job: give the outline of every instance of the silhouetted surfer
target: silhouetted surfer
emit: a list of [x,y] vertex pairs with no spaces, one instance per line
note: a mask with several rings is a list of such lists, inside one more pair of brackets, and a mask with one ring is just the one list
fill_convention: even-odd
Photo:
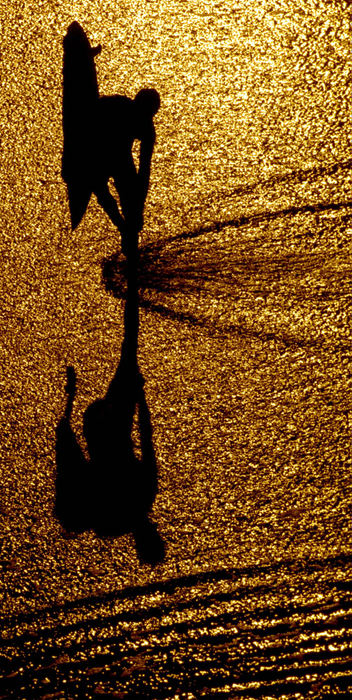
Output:
[[[153,118],[160,106],[160,97],[155,89],[141,89],[133,100],[124,96],[115,96],[101,97],[96,104],[95,133],[95,146],[94,191],[98,201],[121,232],[124,252],[127,252],[126,245],[128,238],[138,233],[143,228],[143,209],[149,186],[151,161],[155,140],[155,132]],[[112,176],[119,197],[122,214],[121,216],[117,203],[109,190],[108,181]],[[133,142],[140,139],[139,167],[137,171],[132,154]]]
[[[64,147],[62,166],[62,176],[67,184],[73,230],[78,225],[84,214],[92,192],[96,194],[98,201],[121,233],[123,251],[127,253],[129,239],[137,236],[143,225],[143,209],[149,185],[151,161],[155,140],[153,118],[160,106],[160,99],[157,90],[145,88],[139,91],[134,99],[118,95],[99,97],[98,87],[94,61],[94,56],[101,51],[101,47],[92,48],[84,31],[78,23],[74,22],[70,26],[64,39],[64,68],[63,113]],[[138,170],[134,163],[132,150],[135,139],[140,141],[140,153]],[[118,194],[120,207],[108,188],[108,179],[112,177]]]

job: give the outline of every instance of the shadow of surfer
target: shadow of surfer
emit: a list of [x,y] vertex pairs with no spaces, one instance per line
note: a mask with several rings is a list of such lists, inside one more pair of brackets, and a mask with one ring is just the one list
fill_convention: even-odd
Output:
[[[63,90],[63,121],[64,143],[62,163],[62,176],[67,185],[71,217],[72,229],[76,228],[85,213],[91,194],[95,194],[98,201],[121,234],[123,252],[128,255],[129,240],[137,237],[143,226],[143,210],[149,187],[151,163],[155,140],[153,118],[160,106],[160,96],[154,88],[141,89],[133,99],[121,95],[99,96],[94,58],[101,50],[101,46],[91,47],[85,32],[77,22],[72,22],[64,39]],[[133,145],[136,140],[140,142],[139,162],[137,169],[133,157]],[[114,197],[109,188],[109,178],[113,179],[118,200]]]
[[[164,559],[164,545],[153,522],[148,517],[157,492],[157,464],[153,445],[151,420],[144,390],[144,380],[139,371],[137,359],[138,339],[138,291],[135,267],[131,265],[125,309],[125,331],[119,365],[104,398],[95,401],[86,409],[83,420],[83,429],[90,460],[86,459],[71,426],[71,416],[76,387],[76,379],[73,367],[67,367],[67,401],[65,413],[58,426],[56,438],[56,456],[57,468],[55,513],[65,529],[79,532],[92,528],[98,536],[118,536],[129,532],[133,533],[140,562],[155,564]],[[136,455],[132,435],[135,415],[139,434],[140,458]]]

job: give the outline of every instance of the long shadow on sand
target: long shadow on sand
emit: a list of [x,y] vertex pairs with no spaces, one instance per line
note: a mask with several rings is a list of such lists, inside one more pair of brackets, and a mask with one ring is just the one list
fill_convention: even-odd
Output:
[[[138,340],[138,294],[136,260],[130,260],[128,266],[128,287],[125,306],[124,323],[124,336],[119,365],[104,398],[96,400],[86,409],[83,420],[83,429],[90,460],[86,459],[71,425],[71,414],[76,388],[75,370],[71,367],[67,367],[67,403],[65,413],[58,426],[56,440],[56,456],[57,468],[55,514],[65,529],[77,532],[93,529],[98,536],[116,537],[129,532],[133,533],[140,561],[155,564],[164,558],[164,546],[155,526],[148,516],[157,492],[157,465],[153,446],[151,421],[144,390],[144,380],[139,371],[137,358]],[[139,434],[140,456],[136,456],[132,436],[135,415]]]
[[[336,217],[329,217],[329,230],[333,231],[339,227],[346,228],[350,223],[352,215],[352,200],[339,202],[321,202],[273,211],[264,211],[221,221],[197,229],[181,232],[163,239],[141,245],[139,253],[139,264],[140,306],[147,312],[187,325],[200,327],[210,335],[229,333],[244,337],[278,341],[286,346],[322,345],[322,337],[304,336],[289,328],[257,328],[252,324],[240,321],[226,313],[212,316],[202,313],[198,300],[208,298],[210,307],[218,300],[229,299],[228,308],[246,295],[251,296],[261,295],[265,298],[273,284],[290,275],[294,279],[317,269],[324,275],[324,267],[328,258],[336,258],[337,253],[322,246],[313,249],[297,246],[296,250],[279,249],[272,234],[268,239],[265,227],[259,229],[255,244],[244,247],[243,242],[236,237],[236,229],[247,226],[257,226],[288,217],[291,226],[291,219],[297,216],[336,212]],[[126,292],[125,277],[125,262],[118,253],[102,260],[102,279],[107,292],[118,298],[125,298]],[[309,287],[292,283],[282,289],[299,303],[308,300],[315,303],[335,297],[337,291],[327,283],[318,290],[314,288],[314,298]],[[229,233],[221,242],[220,237],[210,235],[229,227]],[[261,237],[271,244],[263,248]],[[300,235],[306,239],[309,234],[304,229]],[[200,245],[193,245],[193,239],[198,239]],[[328,230],[325,222],[321,231]]]

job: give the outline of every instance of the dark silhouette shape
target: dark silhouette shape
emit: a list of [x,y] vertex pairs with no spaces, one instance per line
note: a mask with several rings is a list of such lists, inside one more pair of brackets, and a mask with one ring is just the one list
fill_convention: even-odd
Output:
[[67,367],[67,381],[65,389],[67,394],[67,401],[64,416],[60,421],[56,431],[56,462],[57,466],[56,485],[55,514],[65,529],[77,532],[81,532],[89,527],[89,507],[90,493],[89,466],[71,426],[70,422],[74,398],[76,391],[76,375],[73,367]]
[[[92,528],[100,536],[116,536],[133,531],[140,560],[154,564],[164,558],[164,546],[155,526],[148,518],[157,490],[157,468],[153,445],[150,415],[144,392],[144,380],[139,371],[137,358],[138,342],[138,234],[143,225],[143,209],[149,186],[151,160],[155,139],[153,117],[160,105],[160,97],[155,89],[140,90],[133,100],[124,96],[99,97],[94,57],[102,47],[92,48],[84,31],[77,22],[72,22],[64,39],[63,106],[64,149],[62,163],[62,175],[67,184],[73,230],[78,225],[87,207],[91,194],[95,193],[99,202],[121,233],[123,250],[127,258],[127,295],[125,307],[125,329],[119,366],[105,396],[89,406],[84,415],[83,427],[90,460],[85,458],[71,426],[71,416],[76,387],[76,376],[73,367],[67,367],[67,403],[64,416],[58,425],[56,446],[57,468],[55,513],[64,527],[77,532]],[[135,413],[140,437],[140,459],[135,452],[132,437]],[[135,138],[140,140],[139,169],[135,167],[132,151]],[[110,192],[108,183],[112,176],[119,199],[119,205]]]
[[[137,245],[133,256],[131,248],[128,260],[128,288],[125,309],[125,330],[119,366],[104,398],[93,402],[84,413],[83,428],[90,459],[85,458],[70,424],[70,419],[75,390],[75,374],[72,367],[67,368],[68,381],[66,388],[68,396],[65,414],[58,426],[56,447],[57,469],[55,513],[64,527],[77,532],[91,528],[100,536],[118,536],[127,532],[134,534],[138,554],[141,561],[155,564],[164,558],[164,546],[155,526],[148,516],[157,492],[157,468],[152,439],[151,419],[144,392],[144,380],[139,371],[137,359],[138,339],[138,316]],[[133,420],[136,413],[139,432],[141,459],[136,456],[132,439]]]
[[[160,107],[160,98],[157,90],[145,88],[139,91],[133,100],[125,96],[117,95],[99,97],[98,86],[93,56],[101,52],[101,47],[92,48],[84,31],[78,23],[74,22],[69,27],[64,39],[63,98],[63,118],[64,146],[62,166],[62,175],[67,184],[72,225],[73,229],[78,225],[84,214],[91,195],[94,191],[100,204],[121,233],[123,253],[127,254],[130,239],[136,237],[143,226],[143,209],[149,186],[151,161],[155,140],[153,117]],[[138,172],[135,166],[132,153],[133,142],[140,139],[140,154]],[[119,201],[120,207],[108,188],[109,177],[113,178]]]
[[[143,228],[143,209],[149,186],[151,160],[155,139],[155,131],[152,118],[160,106],[159,94],[153,89],[143,89],[132,99],[122,96],[101,97],[97,103],[94,126],[95,132],[95,156],[93,190],[97,197],[98,201],[122,234],[123,252],[126,252],[127,241]],[[140,140],[140,151],[139,168],[137,173],[132,154],[133,143],[136,138]],[[112,177],[119,197],[122,214],[121,215],[116,201],[110,192],[107,181]]]
[[72,22],[63,41],[64,52],[63,71],[63,128],[64,142],[62,162],[62,176],[67,185],[72,227],[74,230],[83,217],[92,192],[90,170],[93,157],[92,146],[93,115],[99,97],[94,58],[101,51],[101,47],[92,48],[85,33],[77,22]]

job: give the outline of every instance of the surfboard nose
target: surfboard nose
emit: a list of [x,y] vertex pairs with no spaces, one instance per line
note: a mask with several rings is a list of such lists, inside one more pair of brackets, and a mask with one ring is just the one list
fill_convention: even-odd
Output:
[[69,26],[67,32],[67,34],[74,34],[79,35],[86,36],[84,31],[82,27],[77,21],[73,21]]
[[77,50],[78,48],[88,50],[90,49],[90,44],[87,36],[80,24],[76,20],[69,25],[66,34],[64,38],[64,46],[65,50],[73,48]]

